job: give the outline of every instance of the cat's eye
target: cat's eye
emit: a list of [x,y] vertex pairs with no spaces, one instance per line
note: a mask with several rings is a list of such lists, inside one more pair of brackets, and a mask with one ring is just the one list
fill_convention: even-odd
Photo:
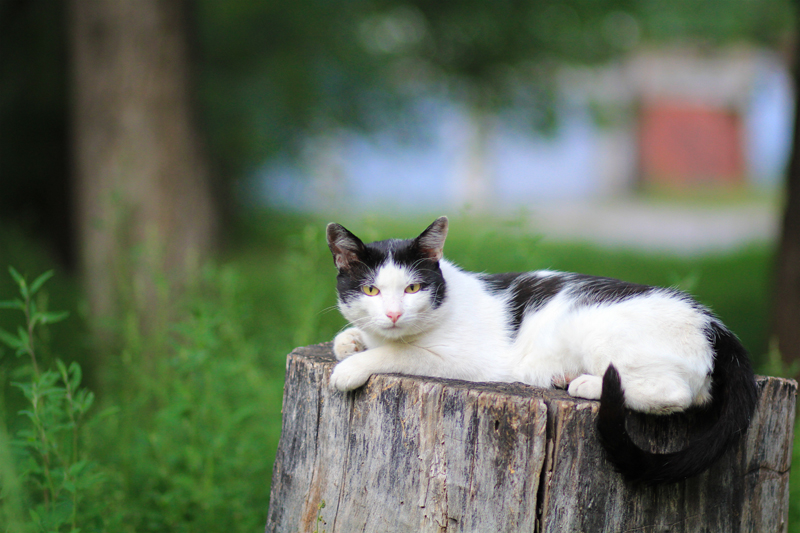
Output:
[[380,291],[377,287],[370,285],[364,285],[366,286],[362,286],[362,290],[366,295],[370,296],[374,296],[378,295]]
[[421,288],[421,284],[415,283],[407,286],[405,290],[405,293],[412,294],[418,292]]

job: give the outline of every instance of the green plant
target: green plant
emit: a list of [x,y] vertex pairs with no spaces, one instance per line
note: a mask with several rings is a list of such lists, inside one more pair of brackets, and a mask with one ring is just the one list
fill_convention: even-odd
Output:
[[[325,218],[310,225],[308,217],[290,217],[274,213],[265,218],[252,219],[246,233],[226,250],[226,267],[206,270],[180,300],[172,294],[162,295],[177,307],[174,313],[137,305],[134,294],[119,301],[128,317],[113,325],[118,336],[99,354],[85,349],[92,344],[80,322],[78,283],[66,276],[56,276],[32,297],[39,312],[48,306],[73,310],[69,326],[37,323],[33,348],[38,366],[62,375],[49,349],[55,346],[61,359],[81,361],[85,381],[97,383],[95,404],[80,421],[78,460],[87,461],[78,483],[98,482],[79,493],[76,526],[83,531],[105,530],[117,532],[254,531],[263,528],[267,512],[271,472],[281,427],[281,402],[286,354],[295,346],[331,340],[345,322],[334,306],[336,272],[324,239]],[[602,250],[583,244],[555,243],[532,235],[522,216],[497,229],[499,222],[465,218],[454,223],[445,251],[448,257],[464,268],[494,272],[547,268],[618,277],[641,283],[681,286],[708,304],[740,335],[760,364],[778,357],[776,352],[765,358],[770,249],[758,247],[727,255],[694,258],[657,256],[622,250]],[[32,452],[17,431],[34,427],[27,416],[16,416],[18,410],[31,410],[31,404],[11,382],[31,382],[34,374],[32,359],[23,353],[18,360],[6,349],[6,359],[0,359],[0,415],[5,423],[0,424],[0,532],[37,532],[29,512],[43,503],[43,491],[25,472]],[[412,237],[434,218],[422,214],[414,220],[376,216],[369,223],[338,219],[365,238]],[[45,253],[34,254],[23,240],[10,253],[3,248],[4,228],[0,228],[0,256],[10,256],[32,273],[44,270],[48,260]],[[16,326],[21,307],[14,303],[12,312],[0,309],[0,323],[18,342],[22,335]],[[800,491],[793,481],[790,531],[800,530]],[[0,275],[0,295],[10,293],[12,278]],[[120,409],[108,417],[94,413],[114,404]],[[58,436],[69,447],[72,433],[64,430]],[[796,440],[795,457],[800,463],[800,439]],[[325,530],[324,520],[309,529]],[[67,520],[60,531],[72,528]],[[55,385],[65,388],[61,376]]]
[[[11,443],[21,457],[21,471],[10,468],[8,450],[0,441],[0,463],[5,465],[3,479],[9,494],[3,494],[3,512],[9,520],[19,523],[19,508],[22,500],[28,503],[28,518],[37,531],[78,531],[78,522],[91,521],[87,513],[81,513],[81,506],[86,494],[101,481],[93,463],[82,456],[80,438],[81,430],[94,399],[93,392],[81,387],[82,371],[77,363],[65,364],[59,360],[55,360],[56,370],[43,368],[37,354],[37,332],[43,326],[59,322],[68,316],[63,312],[48,312],[36,297],[43,285],[52,275],[52,271],[44,273],[30,283],[14,269],[10,267],[9,272],[19,288],[20,298],[0,302],[0,308],[13,309],[23,312],[25,325],[18,328],[16,334],[0,329],[0,342],[11,348],[17,357],[27,356],[31,365],[22,366],[20,374],[29,376],[29,380],[11,383],[22,392],[29,405],[18,413],[26,418],[28,423],[16,432]],[[0,436],[5,437],[4,427]]]
[[783,359],[778,345],[778,341],[776,337],[771,337],[769,345],[769,349],[765,356],[765,360],[761,366],[759,371],[765,375],[796,379],[800,371],[800,361],[794,361],[788,362]]
[[326,525],[326,523],[322,516],[322,510],[326,507],[326,503],[323,498],[318,505],[318,511],[316,521],[317,526],[313,533],[326,533],[324,529],[320,532],[320,525]]
[[285,282],[287,286],[294,289],[286,293],[285,306],[292,314],[291,318],[294,332],[292,341],[294,346],[303,346],[313,342],[318,332],[321,314],[325,305],[326,297],[331,296],[332,282],[319,273],[331,271],[331,261],[322,226],[307,224],[300,235],[292,239],[292,246],[286,256]]
[[280,402],[283,374],[274,374],[263,358],[265,347],[263,340],[243,329],[253,311],[233,269],[206,269],[203,279],[185,293],[175,318],[165,325],[166,332],[137,331],[138,318],[129,320],[122,338],[122,352],[109,393],[119,400],[120,410],[102,429],[98,453],[114,464],[122,479],[120,508],[126,525],[133,531],[254,531],[264,526],[269,495],[270,471],[280,427]]

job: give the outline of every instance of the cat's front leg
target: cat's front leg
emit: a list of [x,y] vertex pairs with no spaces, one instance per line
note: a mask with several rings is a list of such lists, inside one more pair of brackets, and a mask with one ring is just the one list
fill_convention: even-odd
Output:
[[342,360],[356,353],[365,351],[367,349],[362,332],[357,328],[353,327],[344,330],[334,338],[333,349],[334,354],[338,360]]
[[331,386],[343,392],[352,390],[364,385],[372,374],[381,373],[396,373],[447,377],[451,374],[441,358],[427,350],[404,343],[381,346],[354,354],[338,363],[331,374],[330,381]]
[[376,367],[371,360],[371,351],[357,353],[340,362],[335,366],[330,378],[330,385],[342,392],[353,390],[360,387],[366,383],[371,375],[379,370]]

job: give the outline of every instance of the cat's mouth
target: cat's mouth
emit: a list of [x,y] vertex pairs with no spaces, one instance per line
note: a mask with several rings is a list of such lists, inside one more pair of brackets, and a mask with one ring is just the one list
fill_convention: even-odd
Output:
[[386,324],[382,327],[382,331],[384,335],[395,336],[399,336],[403,335],[406,330],[405,324],[389,323],[391,324]]

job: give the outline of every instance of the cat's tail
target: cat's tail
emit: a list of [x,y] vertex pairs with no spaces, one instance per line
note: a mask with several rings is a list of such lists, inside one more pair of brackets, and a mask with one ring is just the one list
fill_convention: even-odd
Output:
[[679,481],[702,473],[721,457],[723,453],[746,432],[757,401],[757,388],[747,353],[736,336],[714,319],[706,329],[715,354],[714,368],[712,373],[711,402],[704,408],[712,420],[702,432],[691,439],[688,445],[680,451],[669,453],[654,453],[639,448],[632,440],[625,427],[625,398],[618,372],[614,366],[610,365],[604,375],[597,425],[597,429],[608,458],[615,468],[629,480],[652,485]]

